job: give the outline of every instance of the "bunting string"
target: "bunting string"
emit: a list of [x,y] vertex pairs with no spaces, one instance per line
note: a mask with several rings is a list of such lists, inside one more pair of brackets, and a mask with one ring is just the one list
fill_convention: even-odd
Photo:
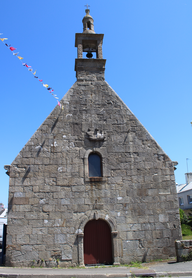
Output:
[[[64,108],[61,104],[58,99],[59,99],[57,95],[53,93],[54,91],[54,89],[47,84],[44,83],[43,80],[38,77],[36,73],[37,71],[38,70],[33,71],[32,67],[26,63],[21,60],[25,59],[23,57],[18,55],[19,53],[20,52],[15,52],[13,51],[18,50],[14,47],[10,45],[12,44],[8,44],[5,42],[9,39],[8,38],[4,38],[0,37],[0,39],[4,44],[13,54],[13,56],[17,57],[22,63],[22,65],[28,69],[28,71],[32,73],[35,79],[37,79],[48,91],[56,100],[58,105],[63,109]],[[4,33],[0,33],[0,36],[4,35],[2,34]]]

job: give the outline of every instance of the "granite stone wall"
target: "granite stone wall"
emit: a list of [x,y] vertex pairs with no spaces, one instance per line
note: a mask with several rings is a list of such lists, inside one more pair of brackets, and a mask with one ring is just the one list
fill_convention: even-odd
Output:
[[192,260],[192,240],[179,240],[181,241],[176,241],[175,244],[176,254],[177,258],[177,262],[190,261]]
[[[8,226],[6,264],[13,266],[25,266],[36,265],[51,266],[80,265],[84,265],[83,248],[84,228],[86,223],[92,219],[102,219],[110,225],[112,236],[113,254],[114,264],[125,263],[132,261],[145,261],[175,256],[175,240],[181,239],[180,224],[174,173],[174,164],[104,79],[103,71],[88,74],[84,71],[80,71],[78,80],[61,100],[64,109],[56,107],[27,143],[9,167],[7,167],[10,176]],[[88,163],[88,157],[91,152],[98,152],[102,157],[103,176],[99,178],[89,178]]]

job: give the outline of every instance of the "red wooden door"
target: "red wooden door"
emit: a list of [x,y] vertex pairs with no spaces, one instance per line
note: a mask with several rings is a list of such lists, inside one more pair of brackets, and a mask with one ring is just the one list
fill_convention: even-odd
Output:
[[90,220],[86,225],[84,229],[84,262],[86,265],[95,264],[111,264],[113,263],[112,256],[112,249],[111,232],[110,228],[106,221],[102,220]]

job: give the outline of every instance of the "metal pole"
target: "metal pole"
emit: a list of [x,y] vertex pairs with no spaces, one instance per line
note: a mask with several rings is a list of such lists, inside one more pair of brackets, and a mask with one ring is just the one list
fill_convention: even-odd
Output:
[[186,158],[187,170],[187,174],[188,172],[188,158]]

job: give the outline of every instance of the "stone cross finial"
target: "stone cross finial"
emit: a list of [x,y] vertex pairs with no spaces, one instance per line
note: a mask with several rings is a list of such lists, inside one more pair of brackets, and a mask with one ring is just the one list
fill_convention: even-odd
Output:
[[91,6],[87,4],[84,6],[88,8],[87,9]]

